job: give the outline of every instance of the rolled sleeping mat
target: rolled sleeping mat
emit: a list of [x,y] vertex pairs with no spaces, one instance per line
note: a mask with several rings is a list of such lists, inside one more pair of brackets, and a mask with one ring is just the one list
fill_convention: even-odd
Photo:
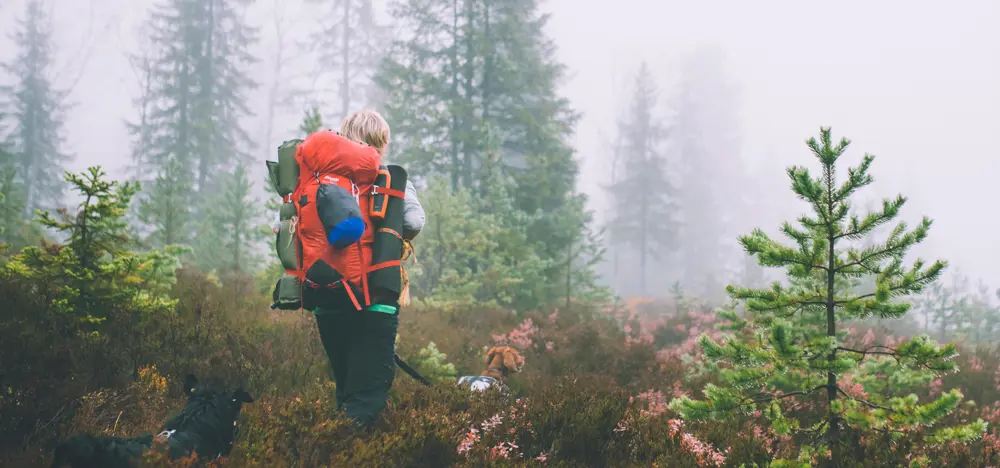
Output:
[[301,248],[300,242],[295,231],[295,207],[293,202],[287,202],[282,205],[279,211],[279,230],[276,236],[275,243],[275,251],[284,269],[289,270],[294,270],[298,269],[299,265],[298,253]]
[[279,212],[279,220],[283,221],[291,219],[297,215],[295,204],[292,202],[286,202],[281,205]]
[[[372,264],[377,265],[381,263],[400,260],[403,252],[403,240],[404,200],[399,198],[385,195],[376,195],[384,198],[384,215],[381,219],[373,218],[373,226],[375,230],[372,251]],[[399,264],[373,271],[369,275],[368,280],[375,299],[389,301],[393,303],[398,300],[402,288],[401,271]],[[389,188],[405,193],[407,178],[407,172],[399,165],[387,165]],[[372,209],[381,210],[377,201],[373,200]]]
[[265,163],[267,168],[268,176],[268,180],[271,188],[276,192],[280,193],[279,188],[279,167],[277,161],[266,160]]
[[294,191],[297,185],[299,176],[299,168],[295,158],[297,146],[303,141],[295,139],[283,142],[278,148],[277,181],[277,188],[278,194],[282,197],[286,197]]

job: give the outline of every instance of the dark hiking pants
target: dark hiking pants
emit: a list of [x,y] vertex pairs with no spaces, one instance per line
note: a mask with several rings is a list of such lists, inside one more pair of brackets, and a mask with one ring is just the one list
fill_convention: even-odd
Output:
[[350,303],[346,307],[330,308],[319,308],[315,312],[320,337],[332,368],[336,389],[337,410],[344,410],[346,415],[364,426],[370,426],[385,407],[395,374],[394,349],[398,323],[398,313],[392,314],[367,310],[358,311]]

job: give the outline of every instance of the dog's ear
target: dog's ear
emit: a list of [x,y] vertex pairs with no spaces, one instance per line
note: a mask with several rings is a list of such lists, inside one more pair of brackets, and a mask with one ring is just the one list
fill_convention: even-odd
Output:
[[185,394],[191,396],[196,390],[199,384],[197,377],[192,374],[188,374],[185,379]]
[[252,403],[256,400],[245,390],[242,388],[238,388],[233,394],[233,400],[242,403]]

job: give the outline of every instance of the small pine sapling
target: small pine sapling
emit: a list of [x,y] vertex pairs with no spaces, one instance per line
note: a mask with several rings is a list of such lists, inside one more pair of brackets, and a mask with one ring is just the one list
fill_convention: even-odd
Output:
[[[858,441],[862,432],[871,431],[895,437],[933,425],[957,407],[964,396],[957,389],[942,393],[937,399],[920,401],[917,395],[900,393],[931,381],[938,374],[956,370],[954,345],[939,346],[923,335],[891,347],[874,344],[860,349],[845,346],[845,321],[875,317],[889,319],[903,317],[911,306],[900,299],[920,291],[939,277],[947,264],[941,260],[928,265],[918,258],[910,268],[902,264],[909,249],[924,240],[932,223],[926,216],[912,231],[901,220],[882,242],[869,240],[875,229],[894,220],[907,199],[902,196],[882,201],[882,208],[863,217],[850,214],[852,195],[874,181],[868,172],[874,157],[866,154],[858,167],[848,168],[846,182],[837,183],[837,163],[850,143],[845,139],[834,145],[829,128],[821,128],[820,142],[812,137],[806,142],[822,166],[822,175],[814,179],[805,167],[793,166],[787,170],[792,190],[812,208],[813,214],[799,217],[800,228],[784,222],[781,230],[795,245],[782,245],[758,229],[739,238],[743,248],[763,266],[786,268],[790,285],[775,283],[768,289],[751,289],[730,285],[727,290],[732,299],[744,301],[748,316],[736,318],[731,311],[723,314],[740,329],[718,342],[703,335],[699,341],[707,358],[725,365],[719,372],[726,385],[706,385],[702,402],[684,396],[671,401],[671,409],[689,419],[727,419],[737,412],[749,414],[759,409],[777,434],[798,436],[804,451],[814,454],[828,453],[832,466],[841,466],[848,441]],[[932,442],[973,440],[985,432],[986,423],[980,420],[965,426],[941,428],[926,438]],[[874,279],[874,291],[860,291],[854,286],[863,279]],[[899,382],[899,386],[886,385],[887,381]]]

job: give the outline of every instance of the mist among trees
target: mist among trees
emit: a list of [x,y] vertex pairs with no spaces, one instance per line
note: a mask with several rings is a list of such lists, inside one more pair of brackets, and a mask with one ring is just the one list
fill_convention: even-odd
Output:
[[[609,130],[601,150],[574,143],[586,116],[565,90],[575,73],[561,61],[551,29],[555,16],[538,0],[308,0],[257,2],[242,0],[153,0],[143,5],[118,77],[131,105],[122,116],[77,106],[73,84],[56,72],[71,46],[60,39],[50,2],[25,0],[0,12],[16,18],[0,64],[0,292],[5,298],[0,354],[0,463],[34,467],[70,432],[132,437],[155,429],[183,394],[177,377],[191,371],[251,388],[260,395],[232,456],[237,465],[452,466],[554,462],[598,466],[848,466],[852,463],[921,466],[936,460],[959,467],[999,464],[996,391],[1000,386],[1000,290],[945,261],[928,261],[913,253],[931,232],[932,218],[900,196],[874,197],[871,154],[857,159],[825,126],[788,158],[782,186],[768,167],[750,167],[746,154],[747,125],[739,110],[749,81],[735,72],[724,48],[707,44],[686,47],[665,69],[653,53],[621,70],[623,85],[593,92],[614,95],[619,107],[613,114],[590,116]],[[438,386],[429,390],[399,376],[386,414],[373,434],[356,435],[337,413],[323,349],[312,312],[272,310],[277,280],[286,272],[275,252],[278,238],[272,224],[281,205],[264,168],[285,142],[339,126],[343,116],[366,107],[380,111],[392,128],[385,162],[405,166],[428,218],[403,266],[412,301],[402,311],[397,351]],[[490,345],[514,346],[528,359],[523,373],[508,379],[514,398],[468,396],[451,385],[458,376],[478,373]],[[100,148],[73,147],[71,122],[80,117],[114,120],[128,138]],[[776,220],[775,198],[800,203],[788,219]],[[601,168],[595,191],[583,189],[586,164]],[[89,164],[103,153],[121,155],[114,165]],[[908,224],[899,217],[904,204],[920,220]]]

